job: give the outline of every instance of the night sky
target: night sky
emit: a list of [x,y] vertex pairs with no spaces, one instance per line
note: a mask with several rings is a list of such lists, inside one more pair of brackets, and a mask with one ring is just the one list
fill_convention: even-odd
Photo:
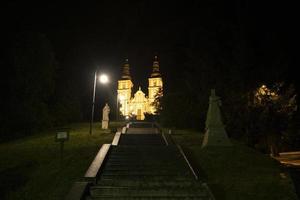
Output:
[[[121,67],[125,57],[129,58],[133,80],[135,87],[141,86],[146,92],[147,78],[150,74],[153,56],[157,54],[160,59],[161,70],[167,87],[176,82],[175,74],[182,70],[180,60],[180,49],[194,45],[191,41],[191,33],[203,40],[210,40],[212,35],[225,49],[229,44],[225,44],[226,38],[240,37],[241,30],[247,42],[247,48],[253,50],[256,55],[256,63],[261,63],[257,67],[267,66],[271,60],[277,59],[279,54],[286,62],[284,79],[296,82],[296,68],[298,64],[297,56],[298,52],[298,13],[297,6],[289,3],[272,1],[265,2],[259,1],[226,1],[222,2],[214,1],[147,1],[101,1],[97,3],[67,3],[57,2],[48,3],[42,2],[31,4],[27,1],[19,2],[10,1],[2,6],[2,46],[4,50],[8,48],[15,34],[21,31],[34,31],[44,33],[52,44],[60,70],[66,70],[76,78],[76,82],[81,94],[87,98],[91,96],[93,73],[97,67],[106,71],[112,76],[113,83],[108,90],[115,92],[116,88],[115,82],[120,77]],[[263,71],[273,70],[273,64]]]

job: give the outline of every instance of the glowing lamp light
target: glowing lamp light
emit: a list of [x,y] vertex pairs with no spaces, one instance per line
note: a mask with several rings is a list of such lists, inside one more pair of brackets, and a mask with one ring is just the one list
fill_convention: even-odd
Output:
[[101,74],[99,77],[99,79],[100,83],[105,84],[107,84],[109,81],[109,79],[107,75],[105,74]]

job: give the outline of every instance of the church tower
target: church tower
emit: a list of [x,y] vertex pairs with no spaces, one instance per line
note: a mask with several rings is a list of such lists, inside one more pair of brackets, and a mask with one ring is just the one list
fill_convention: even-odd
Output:
[[131,80],[130,71],[130,66],[128,62],[128,59],[126,59],[124,64],[122,68],[122,73],[121,80],[118,80],[118,91],[117,89],[118,95],[118,100],[121,105],[120,110],[123,116],[128,116],[129,114],[129,106],[133,84]]
[[148,78],[148,93],[149,103],[151,108],[151,112],[153,115],[156,110],[154,106],[152,106],[150,105],[154,102],[156,94],[158,93],[158,91],[163,89],[163,83],[159,69],[159,65],[158,56],[155,56],[154,59],[153,63],[152,72],[150,78]]

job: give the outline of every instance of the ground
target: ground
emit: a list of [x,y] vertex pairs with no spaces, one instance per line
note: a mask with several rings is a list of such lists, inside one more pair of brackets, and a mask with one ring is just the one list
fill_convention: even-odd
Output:
[[[59,144],[54,141],[54,132],[52,131],[11,142],[0,144],[0,199],[29,199],[33,200],[37,199],[56,200],[63,199],[74,181],[79,180],[84,174],[102,143],[111,143],[115,133],[108,131],[102,131],[99,124],[95,124],[95,130],[93,135],[89,135],[89,124],[87,123],[69,125],[72,129],[70,133],[70,140],[66,142],[65,147],[64,160],[61,168],[59,160]],[[179,130],[175,130],[172,134],[174,140],[178,143],[182,145],[188,156],[202,178],[207,181],[214,194],[216,195],[216,199],[229,200],[241,199],[246,200],[254,199],[256,200],[297,199],[289,175],[282,170],[278,162],[266,155],[262,154],[233,141],[234,145],[232,148],[209,148],[201,149],[201,145],[203,134],[195,131]],[[121,126],[120,124],[112,123],[113,127]]]
[[[114,135],[110,130],[104,131],[100,129],[100,123],[93,124],[95,128],[92,135],[89,135],[89,123],[83,123],[81,124],[75,124],[68,126],[71,128],[69,141],[65,142],[64,158],[61,167],[59,157],[60,149],[59,143],[54,141],[55,131],[49,131],[23,139],[7,143],[0,144],[0,199],[42,199],[46,200],[55,199],[64,199],[64,197],[69,190],[73,182],[82,177],[99,149],[103,143],[111,143]],[[121,124],[112,123],[112,127],[118,126]]]
[[201,178],[207,181],[214,194],[216,195],[216,199],[229,200],[254,200],[276,200],[288,200],[297,199],[294,187],[288,173],[284,171],[279,162],[267,155],[264,155],[237,142],[232,141],[234,147],[207,147],[202,149],[201,145],[203,134],[194,131],[178,130],[173,133],[174,140],[183,146],[188,155],[193,165],[197,168]]

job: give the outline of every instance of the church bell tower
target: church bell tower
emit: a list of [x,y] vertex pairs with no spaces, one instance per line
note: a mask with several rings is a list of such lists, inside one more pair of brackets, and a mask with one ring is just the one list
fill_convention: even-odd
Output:
[[131,80],[130,71],[130,66],[128,60],[129,59],[126,59],[124,65],[123,63],[121,80],[118,80],[118,91],[117,89],[118,95],[118,101],[121,105],[120,110],[123,116],[128,116],[129,114],[129,102],[130,102],[133,84]]
[[151,112],[153,115],[156,110],[154,106],[151,106],[152,102],[153,103],[158,92],[163,89],[163,83],[161,75],[159,69],[159,65],[158,56],[155,56],[154,59],[152,68],[152,72],[150,76],[150,78],[148,78],[148,93],[149,103],[151,108]]

